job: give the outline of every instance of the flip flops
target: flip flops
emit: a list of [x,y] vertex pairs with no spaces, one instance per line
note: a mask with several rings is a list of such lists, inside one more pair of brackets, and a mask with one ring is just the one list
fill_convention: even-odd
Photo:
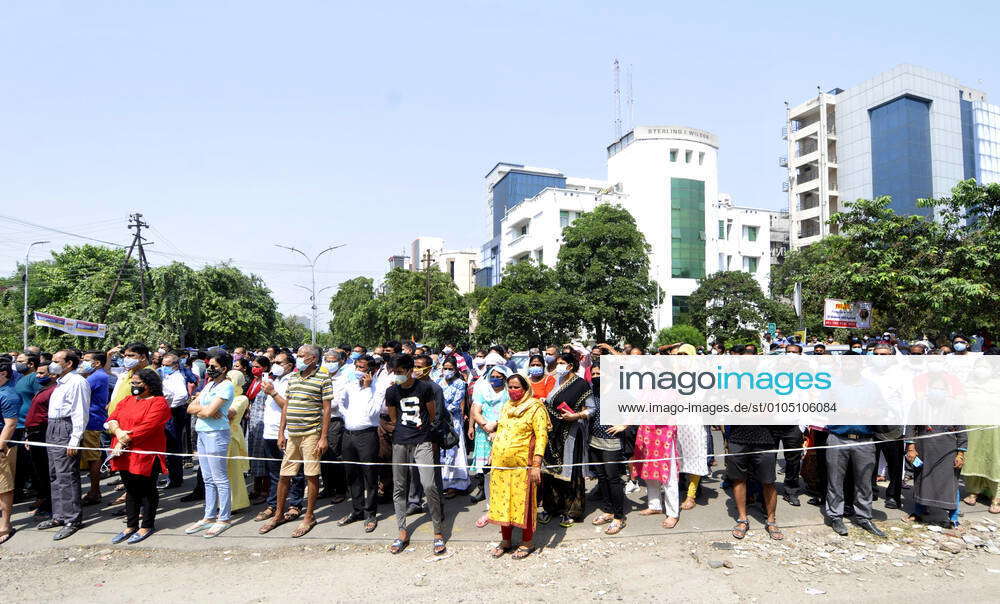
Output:
[[315,520],[309,521],[303,520],[296,528],[292,533],[291,537],[295,538],[299,538],[307,534],[315,527],[317,523]]
[[216,537],[230,528],[231,528],[231,523],[227,522],[223,522],[219,521],[212,524],[211,529],[210,527],[203,537],[207,539]]
[[407,539],[405,540],[397,538],[392,543],[389,547],[389,552],[395,555],[405,551],[409,544],[409,540]]

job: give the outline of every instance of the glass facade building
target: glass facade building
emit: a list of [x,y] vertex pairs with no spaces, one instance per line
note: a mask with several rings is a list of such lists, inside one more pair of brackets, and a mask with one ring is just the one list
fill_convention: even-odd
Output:
[[689,309],[688,296],[671,296],[672,314],[672,324],[674,325],[690,323],[690,313]]
[[976,159],[975,176],[979,183],[1000,183],[1000,106],[980,101],[971,102],[971,107],[973,126],[973,145]]
[[501,224],[507,210],[516,206],[526,199],[536,195],[546,188],[564,188],[566,183],[565,176],[548,175],[511,170],[498,181],[492,188],[492,207],[493,237],[499,236]]
[[704,278],[705,272],[705,181],[682,178],[671,178],[671,276],[677,278]]
[[869,110],[871,137],[872,193],[875,197],[888,195],[892,198],[891,207],[897,214],[928,215],[931,209],[918,207],[916,203],[917,199],[933,197],[933,179],[931,158],[930,102],[916,97],[904,96]]

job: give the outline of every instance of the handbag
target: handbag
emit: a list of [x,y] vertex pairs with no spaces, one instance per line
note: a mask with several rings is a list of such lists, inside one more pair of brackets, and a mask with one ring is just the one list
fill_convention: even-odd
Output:
[[448,422],[442,421],[438,421],[431,426],[430,435],[430,440],[444,450],[455,448],[459,443],[459,438],[451,428]]

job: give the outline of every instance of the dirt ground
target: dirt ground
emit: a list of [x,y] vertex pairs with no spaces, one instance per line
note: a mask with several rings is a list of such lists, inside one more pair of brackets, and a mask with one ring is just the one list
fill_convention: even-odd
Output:
[[[430,523],[419,517],[410,550],[394,557],[385,551],[395,529],[384,505],[378,531],[367,537],[358,525],[338,529],[333,521],[348,508],[327,505],[319,513],[321,524],[302,540],[290,539],[288,525],[267,536],[256,535],[257,524],[245,514],[229,532],[214,540],[183,535],[183,526],[200,515],[197,504],[177,504],[173,494],[163,503],[156,536],[137,546],[111,546],[108,541],[123,525],[105,509],[89,508],[86,528],[64,542],[52,543],[50,533],[33,529],[26,512],[14,517],[20,532],[0,549],[1,595],[5,601],[116,602],[172,602],[369,601],[376,600],[508,602],[581,600],[718,602],[831,601],[898,602],[997,601],[1000,590],[1000,525],[982,506],[966,509],[962,528],[955,532],[904,524],[895,510],[876,510],[876,519],[889,535],[888,540],[875,539],[854,526],[847,538],[838,537],[822,524],[817,508],[779,506],[779,518],[788,539],[774,542],[763,532],[759,514],[751,514],[752,530],[742,542],[729,536],[732,521],[726,494],[709,488],[705,504],[683,514],[681,524],[670,532],[659,527],[660,517],[629,516],[629,527],[617,537],[607,537],[588,523],[569,528],[542,527],[535,541],[543,547],[526,560],[492,559],[488,551],[497,542],[496,528],[477,529],[472,525],[482,508],[451,500],[446,508],[449,519],[449,554],[439,560],[430,554]],[[642,490],[629,496],[638,510]]]

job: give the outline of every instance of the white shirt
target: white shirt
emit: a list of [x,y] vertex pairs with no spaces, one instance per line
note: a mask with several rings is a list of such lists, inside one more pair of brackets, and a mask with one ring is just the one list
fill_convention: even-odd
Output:
[[168,402],[171,408],[187,405],[189,397],[187,386],[187,382],[182,371],[176,370],[171,374],[163,377],[162,384],[164,395]]
[[359,430],[379,426],[379,416],[384,407],[384,390],[382,398],[377,397],[378,389],[375,380],[367,387],[362,388],[359,380],[344,380],[343,386],[332,401],[331,406],[337,408],[344,418],[344,429],[349,430]]
[[85,378],[75,372],[71,372],[57,379],[57,385],[50,398],[48,413],[49,419],[69,418],[72,422],[72,429],[68,447],[75,448],[79,446],[81,438],[89,419],[91,389]]
[[[336,400],[345,387],[347,378],[352,372],[352,370],[345,370],[343,365],[338,370],[338,371],[330,376],[334,395],[334,400]],[[331,405],[331,409],[330,413],[331,417],[341,418],[342,416],[340,411],[335,405]]]
[[[282,409],[276,402],[272,396],[267,396],[264,407],[264,416],[263,421],[264,425],[263,438],[270,440],[277,440],[281,417]],[[278,395],[284,397],[287,389],[288,380],[293,373],[289,373],[279,378],[273,379],[273,384]]]

